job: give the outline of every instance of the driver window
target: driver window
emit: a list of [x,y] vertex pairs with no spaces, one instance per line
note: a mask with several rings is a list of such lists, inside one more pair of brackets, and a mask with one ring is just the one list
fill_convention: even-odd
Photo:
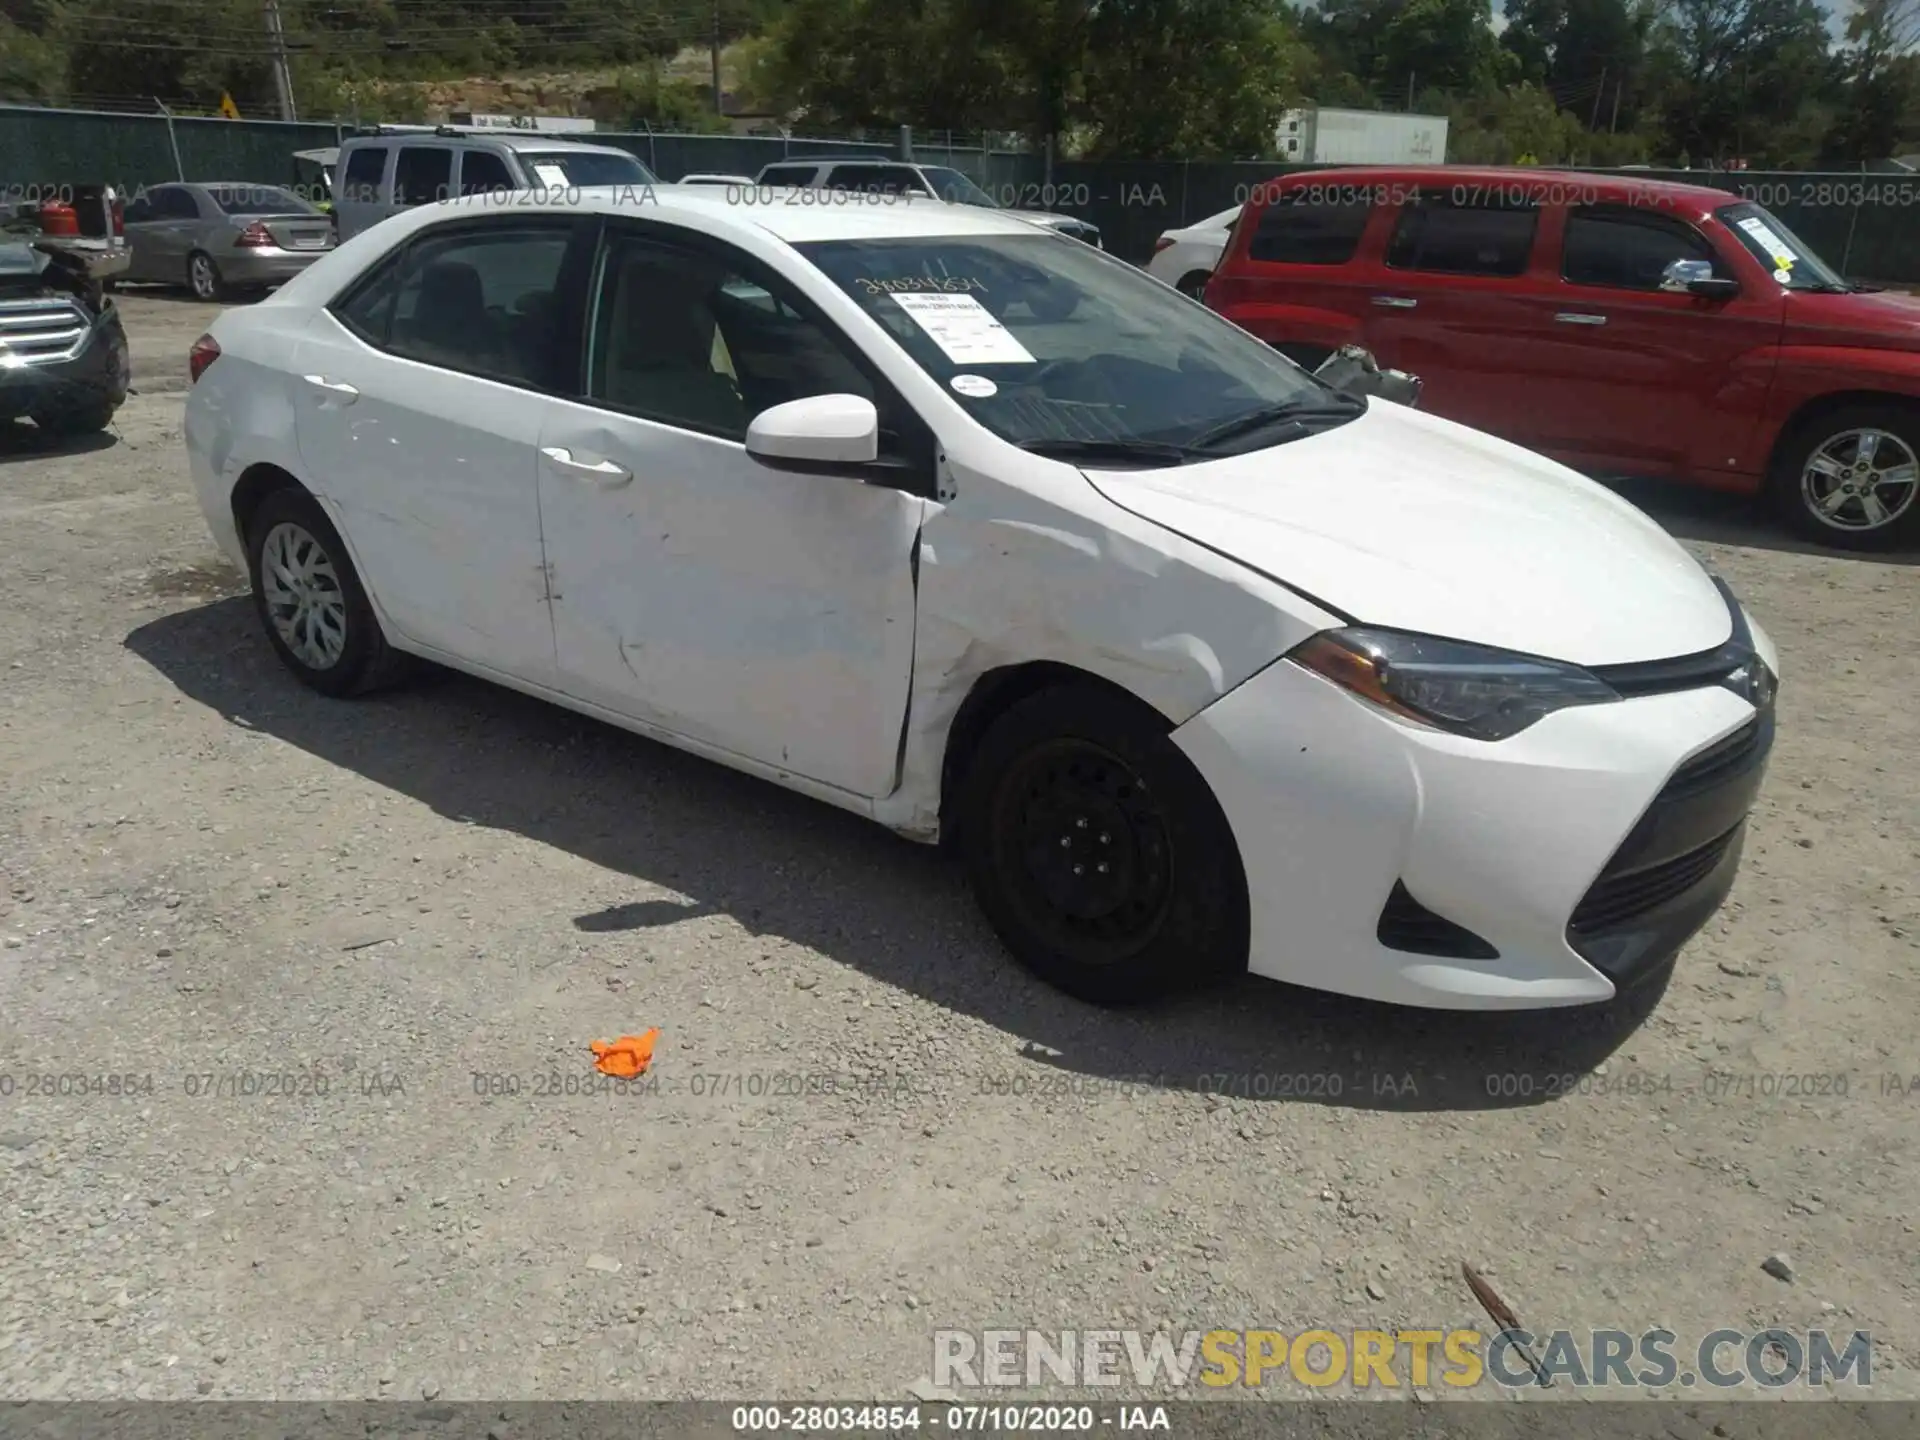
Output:
[[544,223],[517,221],[420,241],[409,250],[392,312],[387,347],[393,354],[439,367],[514,384],[549,386],[557,332],[556,286],[573,230],[572,222]]
[[742,441],[752,416],[775,405],[812,395],[850,393],[874,398],[873,385],[823,328],[805,315],[770,277],[746,276],[718,257],[632,236],[614,236],[609,243],[594,311],[587,398],[638,417]]

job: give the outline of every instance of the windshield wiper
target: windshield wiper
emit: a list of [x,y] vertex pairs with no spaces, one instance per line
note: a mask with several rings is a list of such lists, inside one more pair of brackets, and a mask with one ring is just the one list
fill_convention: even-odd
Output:
[[1346,421],[1367,410],[1366,398],[1332,391],[1328,395],[1261,406],[1206,429],[1184,443],[1190,448],[1200,450],[1271,427],[1294,426],[1306,434],[1318,423]]
[[1041,456],[1067,461],[1087,461],[1093,463],[1163,463],[1171,465],[1185,464],[1196,457],[1190,447],[1152,440],[1080,439],[1053,437],[1037,437],[1014,442],[1018,448]]

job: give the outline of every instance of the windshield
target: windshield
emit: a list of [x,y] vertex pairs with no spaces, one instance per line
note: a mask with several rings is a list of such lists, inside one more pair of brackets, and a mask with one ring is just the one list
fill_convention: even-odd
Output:
[[[1278,405],[1324,406],[1341,398],[1262,342],[1145,274],[1094,249],[1039,232],[1032,234],[810,242],[795,247],[882,325],[917,364],[950,389],[979,423],[1009,442],[1190,445],[1226,424]],[[1270,429],[1249,431],[1228,449],[1248,450],[1292,436]]]
[[1772,272],[1775,280],[1790,289],[1801,290],[1851,289],[1847,282],[1779,220],[1762,207],[1748,202],[1721,208],[1716,215],[1755,257]]
[[999,203],[963,173],[951,167],[922,167],[922,172],[938,197],[947,202],[989,208],[1000,208]]
[[306,200],[284,188],[269,186],[235,186],[231,187],[208,187],[207,192],[223,212],[229,215],[297,214],[319,213]]
[[522,152],[520,158],[535,183],[548,189],[653,185],[657,180],[643,163],[631,155],[591,151],[564,150],[551,152]]

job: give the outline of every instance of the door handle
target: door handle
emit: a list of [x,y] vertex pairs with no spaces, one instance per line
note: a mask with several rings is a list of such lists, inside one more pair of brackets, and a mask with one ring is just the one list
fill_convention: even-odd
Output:
[[1377,295],[1371,298],[1373,305],[1384,308],[1401,309],[1411,309],[1416,308],[1418,303],[1416,299],[1396,296]]
[[1603,315],[1574,312],[1561,312],[1555,315],[1556,323],[1592,326],[1604,326],[1607,322],[1607,317]]
[[557,467],[581,479],[596,483],[606,488],[615,488],[631,481],[633,473],[612,462],[604,460],[591,462],[576,459],[570,450],[564,447],[541,447],[541,454]]
[[360,393],[356,387],[348,383],[332,381],[321,375],[308,374],[301,377],[309,384],[337,398],[340,403],[349,404],[358,398]]

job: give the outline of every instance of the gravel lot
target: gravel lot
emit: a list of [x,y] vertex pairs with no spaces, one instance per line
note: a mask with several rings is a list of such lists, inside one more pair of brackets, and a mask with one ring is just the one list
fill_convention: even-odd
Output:
[[[1636,493],[1735,583],[1784,653],[1781,736],[1732,904],[1688,950],[1667,993],[1632,1011],[1495,1018],[1398,1012],[1252,982],[1143,1014],[1101,1014],[1045,991],[1006,962],[942,859],[846,815],[504,691],[449,675],[358,705],[309,695],[278,668],[189,498],[174,384],[206,308],[128,296],[139,387],[109,444],[48,454],[22,426],[0,443],[0,1077],[0,1395],[7,1397],[489,1398],[767,1396],[903,1399],[928,1372],[935,1327],[1485,1326],[1458,1266],[1473,1260],[1532,1328],[1862,1327],[1875,1336],[1875,1392],[1920,1396],[1915,1226],[1920,1106],[1920,1077],[1920,765],[1919,575],[1907,566],[1799,552],[1724,499]],[[590,1039],[663,1030],[649,1093],[534,1095],[541,1076],[585,1076]],[[229,1094],[238,1071],[325,1076],[326,1094]],[[34,1076],[136,1076],[135,1094],[28,1094]],[[1845,1075],[1845,1095],[1785,1096],[1772,1076]],[[1791,1257],[1790,1282],[1760,1268],[1776,1251]],[[1591,1073],[1566,1095],[1548,1077]]]

